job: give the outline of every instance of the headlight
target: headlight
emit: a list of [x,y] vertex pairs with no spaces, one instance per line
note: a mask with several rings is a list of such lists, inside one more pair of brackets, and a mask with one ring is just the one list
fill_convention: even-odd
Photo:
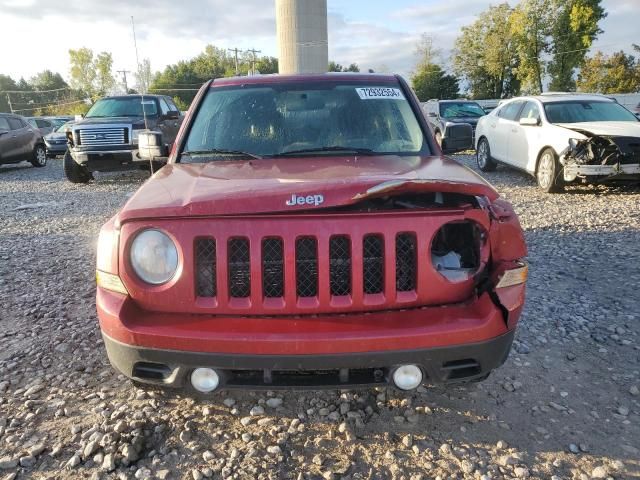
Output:
[[175,244],[168,235],[158,230],[150,229],[140,232],[131,244],[130,253],[131,264],[138,277],[147,283],[154,285],[160,285],[166,283],[175,275],[178,265],[178,253]]

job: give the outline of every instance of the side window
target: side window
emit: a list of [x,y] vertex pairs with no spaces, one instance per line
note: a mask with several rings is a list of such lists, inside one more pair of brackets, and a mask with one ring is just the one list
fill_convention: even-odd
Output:
[[160,97],[159,100],[161,110],[161,114],[163,115],[167,115],[170,109],[168,104],[164,98]]
[[24,128],[25,125],[23,123],[20,119],[16,118],[9,117],[8,119],[11,130],[18,130],[22,128]]
[[30,118],[26,120],[32,127],[37,128],[38,128],[38,126],[36,120],[32,118]]
[[180,111],[171,98],[167,97],[164,98],[169,106],[169,108],[171,111],[175,111],[180,112]]
[[0,117],[0,130],[9,130],[11,129],[8,121],[7,118],[3,117]]
[[36,122],[38,128],[47,128],[51,127],[51,124],[47,121],[39,119],[37,119]]
[[525,105],[519,117],[520,119],[525,118],[532,118],[540,120],[540,112],[537,106],[534,102],[529,101]]
[[502,109],[498,112],[498,116],[507,120],[515,121],[522,106],[524,102],[520,101],[516,101],[507,104],[501,108]]

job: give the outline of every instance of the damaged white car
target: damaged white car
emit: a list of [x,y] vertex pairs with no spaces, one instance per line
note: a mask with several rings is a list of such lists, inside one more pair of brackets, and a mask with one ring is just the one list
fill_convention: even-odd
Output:
[[477,164],[482,171],[493,171],[499,163],[515,167],[534,175],[540,188],[548,193],[562,191],[565,185],[573,183],[634,182],[640,181],[640,121],[629,111],[612,99],[598,95],[568,94],[544,94],[538,96],[520,97],[507,101],[479,121],[476,132]]

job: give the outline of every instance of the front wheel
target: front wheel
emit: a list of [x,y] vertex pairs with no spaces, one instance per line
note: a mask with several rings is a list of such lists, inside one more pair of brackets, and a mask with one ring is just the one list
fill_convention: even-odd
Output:
[[554,193],[561,192],[564,188],[562,169],[559,162],[556,154],[551,148],[547,148],[541,153],[536,172],[536,177],[539,188],[547,193]]
[[76,163],[68,150],[65,154],[63,161],[63,170],[66,177],[70,182],[75,183],[87,183],[93,178],[90,172],[84,167]]
[[47,160],[47,156],[45,147],[41,145],[37,145],[34,149],[33,155],[30,163],[35,167],[40,168],[46,166]]
[[477,164],[479,169],[484,172],[488,172],[495,171],[497,165],[491,156],[490,146],[487,139],[483,137],[480,140],[478,144],[476,155]]

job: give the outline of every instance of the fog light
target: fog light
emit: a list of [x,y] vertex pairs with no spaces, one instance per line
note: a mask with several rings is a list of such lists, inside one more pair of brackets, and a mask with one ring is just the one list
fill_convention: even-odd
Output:
[[396,387],[402,390],[411,390],[416,388],[422,384],[423,376],[421,369],[415,365],[403,365],[396,369],[393,374],[393,381]]
[[197,368],[192,372],[191,377],[191,382],[194,388],[199,391],[203,393],[207,393],[211,392],[217,388],[219,384],[219,376],[214,369],[206,368]]

